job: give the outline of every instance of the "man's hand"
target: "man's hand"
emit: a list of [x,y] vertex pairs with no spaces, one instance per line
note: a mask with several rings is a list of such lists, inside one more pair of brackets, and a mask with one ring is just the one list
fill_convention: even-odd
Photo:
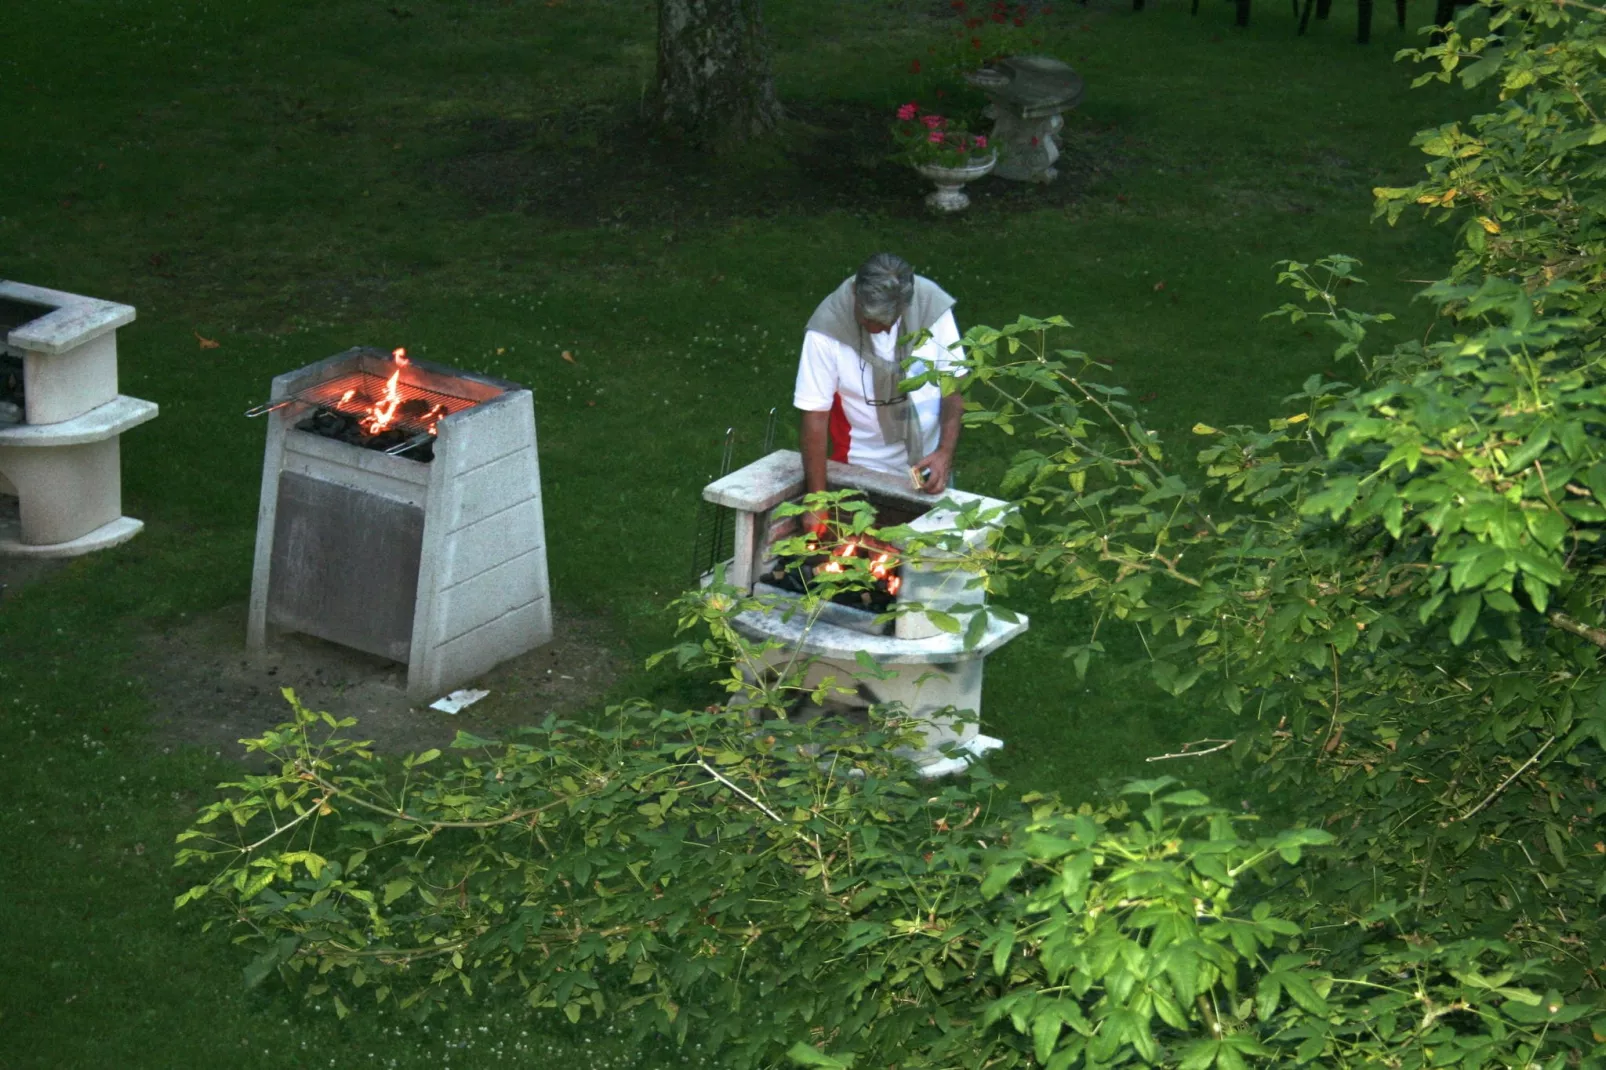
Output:
[[925,479],[920,489],[929,494],[938,494],[946,489],[951,473],[954,455],[960,434],[965,403],[962,395],[956,392],[943,396],[940,411],[940,437],[937,449],[913,464],[915,471],[930,469],[930,476]]
[[917,472],[928,468],[930,473],[919,488],[926,493],[935,495],[943,492],[946,488],[953,462],[952,452],[940,448],[917,462],[913,467]]

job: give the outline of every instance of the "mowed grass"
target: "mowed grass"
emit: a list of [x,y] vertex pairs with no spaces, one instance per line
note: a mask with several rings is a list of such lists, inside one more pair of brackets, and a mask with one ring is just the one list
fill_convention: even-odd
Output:
[[[1349,8],[1299,39],[1285,10],[1263,4],[1245,33],[1217,0],[1194,18],[1179,4],[1135,14],[1118,2],[1065,7],[1043,20],[1045,46],[1086,75],[1086,100],[1068,119],[1066,184],[1032,200],[981,194],[973,211],[949,220],[921,215],[919,181],[877,168],[878,141],[832,139],[817,116],[885,111],[932,85],[906,72],[952,32],[946,4],[771,2],[779,93],[797,116],[773,144],[709,155],[649,145],[639,121],[654,57],[652,4],[531,0],[234,0],[38,0],[6,15],[11,47],[0,51],[0,107],[9,120],[0,189],[0,276],[136,304],[140,319],[120,334],[123,391],[160,402],[162,416],[124,439],[125,511],[148,524],[133,544],[82,560],[0,602],[0,1067],[570,1065],[583,1068],[718,1065],[709,1052],[631,1048],[605,1023],[577,1027],[509,1005],[466,1005],[423,1030],[367,1006],[345,1023],[269,987],[241,989],[242,955],[169,902],[191,879],[171,869],[173,837],[232,769],[206,753],[166,753],[145,736],[149,707],[128,666],[137,637],[247,597],[263,427],[240,416],[276,375],[356,344],[405,345],[424,358],[522,381],[536,394],[554,594],[570,611],[605,619],[641,655],[669,641],[665,604],[687,580],[697,500],[728,426],[739,432],[738,462],[755,456],[768,410],[781,408],[783,446],[794,440],[789,398],[802,325],[817,300],[872,250],[897,250],[958,296],[961,326],[1060,313],[1076,325],[1060,342],[1100,356],[1185,463],[1192,423],[1262,422],[1307,375],[1330,368],[1328,338],[1259,316],[1280,302],[1273,262],[1343,251],[1363,258],[1372,285],[1355,299],[1401,315],[1399,333],[1425,330],[1408,303],[1417,282],[1441,274],[1450,235],[1425,226],[1368,226],[1371,186],[1406,182],[1419,166],[1409,135],[1467,105],[1434,89],[1412,93],[1390,53],[1417,38],[1380,25],[1370,48],[1354,46]],[[986,727],[1009,742],[996,764],[1016,787],[1087,797],[1109,778],[1156,771],[1142,759],[1233,728],[1225,714],[1167,698],[1142,681],[1140,645],[1126,639],[1081,682],[1059,652],[1087,632],[1086,614],[1023,588],[1008,603],[1033,615],[1032,631],[990,660]],[[962,448],[965,484],[992,490],[1016,444],[977,433]],[[644,672],[620,681],[613,695],[704,702],[698,682]],[[1160,767],[1236,793],[1239,777],[1220,757]],[[834,188],[818,174],[853,175],[858,160],[876,182]],[[664,165],[631,170],[639,152]]]

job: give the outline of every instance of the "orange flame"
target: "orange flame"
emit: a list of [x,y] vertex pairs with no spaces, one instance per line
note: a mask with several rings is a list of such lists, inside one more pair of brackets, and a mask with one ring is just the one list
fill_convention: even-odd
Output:
[[367,434],[376,435],[387,429],[394,422],[395,412],[403,399],[397,388],[400,372],[399,367],[387,380],[384,397],[372,407],[368,415],[360,422]]

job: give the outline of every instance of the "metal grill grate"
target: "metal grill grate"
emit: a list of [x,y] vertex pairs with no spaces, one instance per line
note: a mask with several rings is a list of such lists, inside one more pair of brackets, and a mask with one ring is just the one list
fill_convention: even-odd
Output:
[[[388,399],[387,385],[389,377],[359,370],[318,384],[296,394],[293,399],[347,415],[363,416],[375,405]],[[427,431],[438,419],[476,405],[474,400],[398,380],[394,393],[401,399],[395,410],[394,418],[389,426],[404,433],[417,434]]]

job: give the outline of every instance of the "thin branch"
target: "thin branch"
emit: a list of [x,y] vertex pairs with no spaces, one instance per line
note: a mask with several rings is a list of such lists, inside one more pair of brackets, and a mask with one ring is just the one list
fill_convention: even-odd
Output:
[[1557,737],[1553,735],[1542,744],[1539,749],[1473,808],[1454,818],[1441,823],[1441,827],[1453,823],[1466,820],[1480,812],[1494,801],[1506,788],[1537,763],[1546,750],[1554,743]]
[[785,824],[784,820],[771,809],[716,770],[704,760],[699,759],[698,764],[701,768],[725,786],[745,799],[760,810],[773,821],[780,824]]
[[[1179,752],[1146,757],[1144,761],[1149,762],[1172,759],[1204,756],[1224,750],[1236,744],[1236,739],[1219,740],[1215,739],[1202,739],[1183,744]],[[1188,749],[1206,743],[1216,744],[1204,750],[1195,751]]]
[[363,799],[312,773],[303,773],[302,778],[315,784],[327,793],[326,798],[333,797],[389,817],[422,826],[429,826],[431,830],[449,829],[492,828],[527,819],[571,801],[567,798],[557,799],[544,805],[511,812],[498,818],[476,821],[454,821],[434,819],[409,813],[404,809],[386,807]]
[[1547,618],[1552,625],[1588,640],[1602,649],[1606,649],[1606,630],[1587,625],[1559,611],[1552,611]]
[[1340,702],[1341,690],[1340,686],[1339,659],[1336,644],[1329,644],[1332,665],[1333,687],[1331,718],[1327,733],[1321,748],[1319,759],[1335,750],[1343,735],[1343,726],[1339,724]]

